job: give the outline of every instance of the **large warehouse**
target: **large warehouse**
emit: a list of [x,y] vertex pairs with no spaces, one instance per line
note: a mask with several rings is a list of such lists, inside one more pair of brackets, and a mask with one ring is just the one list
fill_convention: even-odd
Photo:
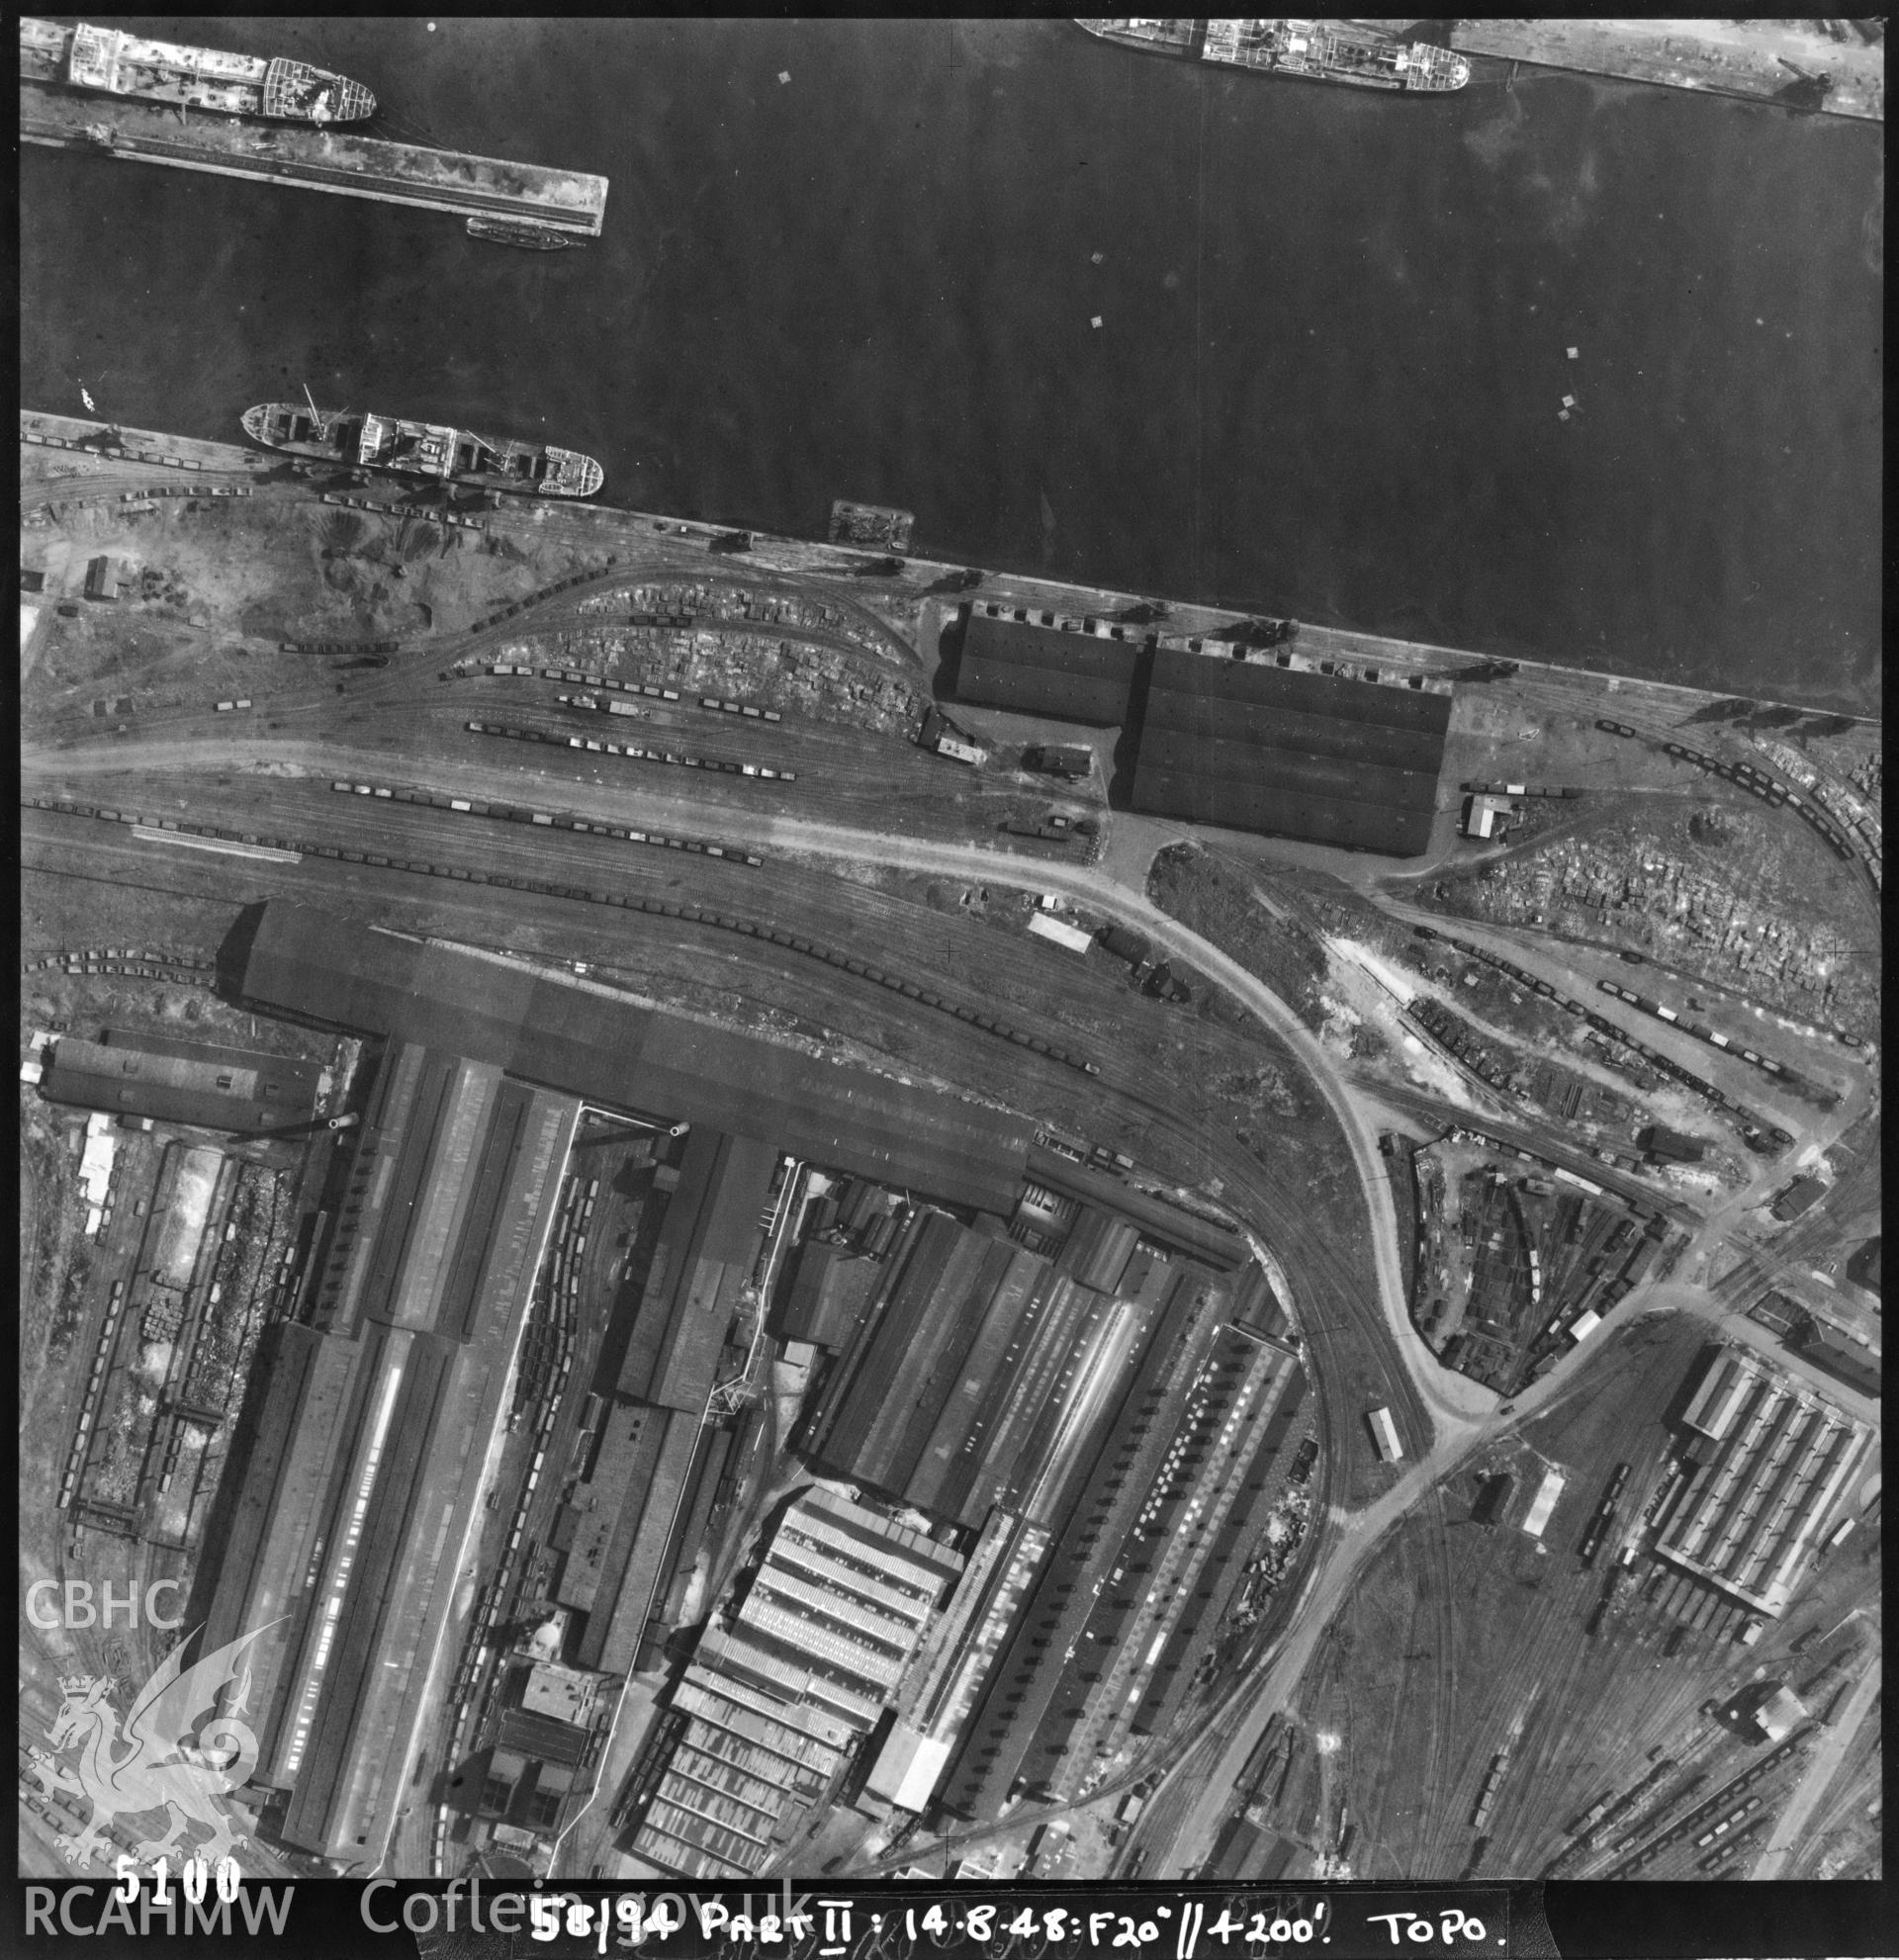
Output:
[[1417,855],[1428,849],[1451,703],[1450,694],[1284,668],[1271,656],[1160,649],[1155,653],[1138,747],[1131,801],[1135,811],[1400,856]]
[[1869,1428],[1748,1349],[1718,1347],[1707,1362],[1681,1420],[1697,1435],[1696,1466],[1662,1527],[1657,1553],[1761,1612],[1779,1615],[1788,1604],[1796,1581],[1872,1439]]
[[426,1041],[452,1026],[460,1054],[606,1107],[703,1123],[732,1136],[766,1140],[806,1161],[832,1166],[954,1203],[1005,1214],[1014,1206],[1030,1138],[1029,1124],[940,1091],[830,1064],[797,1049],[639,1005],[611,989],[501,958],[380,932],[312,908],[273,900],[266,904],[245,958],[240,991],[264,1009],[404,1040]]
[[1142,1248],[1127,1265],[1116,1292],[1097,1292],[1009,1240],[964,1226],[940,1211],[917,1214],[890,1262],[890,1279],[831,1370],[808,1415],[806,1447],[839,1471],[973,1530],[998,1503],[1045,1523],[1059,1519],[1072,1476],[1108,1430],[1129,1371],[1162,1326],[1172,1329],[1207,1269]]
[[1062,626],[1052,614],[1032,614],[988,603],[970,604],[962,634],[955,688],[958,701],[1031,715],[1115,727],[1127,721],[1142,646],[1114,628],[1103,633],[1086,630],[1078,621]]
[[41,1091],[49,1100],[136,1118],[145,1117],[225,1131],[261,1134],[293,1128],[311,1121],[323,1073],[317,1064],[286,1057],[188,1042],[153,1033],[106,1029],[100,1043],[62,1034],[53,1046]]
[[1188,1653],[1201,1651],[1202,1590],[1218,1590],[1209,1563],[1218,1551],[1233,1552],[1238,1527],[1264,1476],[1261,1453],[1276,1450],[1288,1431],[1277,1411],[1304,1386],[1291,1351],[1231,1326],[1229,1289],[1203,1270],[1187,1269],[1162,1331],[1117,1376],[1114,1420],[1092,1437],[1047,1514],[1059,1529],[956,1742],[940,1800],[958,1817],[993,1820],[1014,1795],[1071,1792],[1135,1727],[1145,1731],[1171,1714],[1191,1677],[1182,1672]]
[[728,1632],[709,1632],[634,1776],[630,1809],[642,1812],[631,1851],[654,1870],[693,1878],[741,1877],[761,1870],[790,1815],[823,1789],[850,1745],[875,1725],[965,1563],[958,1554],[881,1513],[821,1488],[811,1488],[786,1506]]
[[494,1065],[400,1042],[385,1056],[362,1131],[349,1201],[322,1250],[315,1326],[283,1326],[205,1635],[208,1648],[256,1628],[249,1701],[261,1747],[255,1781],[290,1794],[281,1826],[285,1840],[343,1863],[379,1859],[412,1783],[410,1755],[479,1509],[480,1484],[541,1252],[553,1223],[560,1174],[580,1113],[579,1101],[506,1080]]

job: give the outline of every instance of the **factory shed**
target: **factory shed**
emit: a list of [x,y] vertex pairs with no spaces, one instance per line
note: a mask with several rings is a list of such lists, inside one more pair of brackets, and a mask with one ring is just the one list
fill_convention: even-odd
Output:
[[1790,1220],[1803,1214],[1823,1194],[1826,1188],[1819,1179],[1804,1175],[1790,1183],[1772,1203],[1770,1209],[1773,1216],[1782,1221]]
[[1141,649],[1136,642],[1014,618],[1007,609],[972,604],[964,627],[956,676],[956,698],[962,702],[1037,716],[1115,727],[1126,722]]
[[1876,1399],[1882,1394],[1882,1371],[1880,1357],[1850,1339],[1830,1324],[1816,1320],[1797,1349],[1801,1356],[1860,1394]]
[[1541,1539],[1565,1486],[1566,1480],[1564,1472],[1554,1468],[1546,1470],[1521,1527],[1525,1534],[1533,1538]]
[[648,1410],[648,1416],[665,1419],[656,1450],[635,1470],[613,1541],[603,1559],[596,1601],[575,1649],[579,1666],[624,1676],[633,1671],[646,1626],[659,1601],[679,1549],[676,1527],[700,1436],[697,1418],[673,1411]]
[[1875,1236],[1862,1242],[1850,1259],[1847,1270],[1849,1278],[1856,1285],[1878,1295],[1881,1292],[1881,1237]]
[[837,1373],[842,1393],[827,1402],[820,1432],[822,1456],[849,1474],[975,1526],[988,1508],[984,1498],[972,1516],[956,1495],[976,1468],[972,1459],[957,1467],[978,1437],[986,1438],[985,1467],[1002,1470],[990,1426],[1018,1382],[1010,1364],[1043,1313],[1047,1261],[1012,1242],[967,1227],[941,1211],[922,1212],[905,1237],[897,1281],[842,1359]]
[[1030,1137],[1029,1124],[941,1091],[824,1062],[791,1047],[641,1006],[590,982],[544,973],[502,958],[374,931],[314,908],[273,900],[266,904],[243,957],[241,992],[261,1007],[330,1025],[411,1040],[437,1039],[451,1026],[457,1052],[605,1107],[704,1124],[732,1136],[767,1140],[804,1160],[1005,1216],[1014,1206]]
[[591,1615],[604,1585],[609,1609],[622,1577],[644,1500],[657,1469],[672,1412],[639,1403],[615,1400],[605,1416],[589,1476],[575,1487],[571,1507],[573,1524],[566,1558],[552,1595],[558,1603]]
[[275,1056],[108,1030],[106,1040],[97,1043],[62,1034],[56,1041],[41,1085],[43,1096],[57,1103],[229,1132],[285,1130],[312,1120],[320,1072],[318,1066]]
[[739,1305],[759,1242],[759,1219],[768,1198],[776,1155],[771,1144],[695,1126],[687,1140],[678,1187],[669,1198],[617,1388],[621,1393],[698,1416],[704,1406],[725,1335]]
[[1450,706],[1450,697],[1279,668],[1271,661],[1233,660],[1167,649],[1155,654],[1131,790],[1133,810],[1400,856],[1419,854],[1428,847]]
[[1807,1710],[1792,1691],[1782,1682],[1757,1713],[1754,1719],[1763,1737],[1769,1742],[1780,1742],[1806,1718]]
[[867,1312],[879,1281],[886,1270],[883,1264],[847,1246],[824,1241],[808,1241],[798,1249],[790,1294],[782,1307],[776,1331],[781,1339],[808,1341],[833,1352],[845,1347]]
[[102,555],[89,561],[84,583],[85,597],[96,601],[115,602],[120,598],[123,586],[130,582],[133,575],[127,561],[114,555]]
[[411,1779],[406,1744],[429,1688],[427,1663],[454,1608],[456,1548],[479,1499],[488,1440],[506,1411],[504,1398],[538,1255],[558,1203],[559,1172],[579,1115],[579,1103],[501,1079],[495,1068],[400,1042],[382,1058],[358,1142],[358,1164],[373,1167],[317,1251],[313,1325],[289,1324],[279,1332],[259,1428],[247,1438],[243,1485],[225,1544],[210,1626],[263,1631],[252,1651],[251,1705],[260,1743],[256,1782],[291,1794],[282,1819],[285,1840],[330,1858],[381,1857]]
[[1759,1612],[1777,1615],[1785,1609],[1804,1564],[1817,1548],[1822,1521],[1833,1512],[1872,1439],[1872,1430],[1799,1381],[1783,1373],[1751,1349],[1716,1349],[1683,1417],[1699,1433],[1690,1475],[1655,1544],[1658,1555]]

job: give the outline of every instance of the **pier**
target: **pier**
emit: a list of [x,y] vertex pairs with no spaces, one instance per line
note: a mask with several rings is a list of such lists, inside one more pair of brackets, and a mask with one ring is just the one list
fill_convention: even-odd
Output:
[[49,89],[22,82],[20,134],[25,141],[397,204],[454,214],[511,219],[580,238],[599,236],[609,180],[597,175],[367,138],[344,132],[246,123],[105,96]]

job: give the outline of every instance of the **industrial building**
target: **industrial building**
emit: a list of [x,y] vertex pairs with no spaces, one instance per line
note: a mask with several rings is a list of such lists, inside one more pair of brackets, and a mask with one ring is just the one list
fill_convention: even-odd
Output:
[[1031,1135],[1026,1122],[934,1089],[829,1064],[800,1050],[636,1004],[612,989],[495,955],[406,937],[275,899],[265,904],[242,959],[240,992],[263,1010],[407,1041],[428,1041],[452,1026],[456,1051],[518,1078],[616,1109],[704,1124],[729,1136],[767,1140],[803,1161],[829,1165],[954,1203],[1005,1214],[1014,1203]]
[[[1130,1728],[1162,1720],[1188,1676],[1157,1671],[1165,1658],[1185,1659],[1180,1628],[1211,1583],[1200,1576],[1228,1517],[1237,1517],[1258,1471],[1258,1436],[1293,1380],[1286,1352],[1228,1325],[1229,1289],[1202,1268],[1171,1292],[1165,1318],[1140,1348],[1131,1368],[1120,1362],[1108,1418],[1072,1458],[1040,1515],[1052,1525],[1050,1545],[972,1698],[940,1793],[942,1805],[960,1818],[993,1819],[1013,1795],[1067,1789]],[[1245,1430],[1249,1470],[1236,1478],[1230,1441]],[[1213,1449],[1230,1420],[1235,1436]],[[1145,1637],[1118,1646],[1135,1626]]]
[[319,1065],[286,1057],[181,1041],[160,1034],[107,1029],[99,1043],[61,1034],[53,1045],[40,1086],[47,1100],[133,1117],[144,1117],[233,1133],[266,1133],[310,1123],[324,1073]]
[[1690,1474],[1663,1524],[1657,1547],[1659,1555],[1760,1612],[1777,1616],[1786,1608],[1805,1562],[1817,1548],[1821,1530],[1842,1499],[1872,1439],[1868,1427],[1747,1348],[1715,1347],[1704,1363],[1681,1419],[1694,1438],[1689,1447]]
[[631,1853],[657,1872],[691,1878],[745,1877],[761,1869],[786,1818],[821,1795],[857,1744],[878,1723],[965,1561],[947,1545],[819,1486],[804,1491],[787,1506],[727,1631],[708,1632],[636,1772],[621,1814],[639,1817]]
[[588,1473],[556,1519],[553,1543],[564,1555],[554,1598],[587,1616],[573,1648],[580,1666],[621,1675],[649,1662],[666,1630],[667,1600],[704,1527],[722,1472],[730,1436],[703,1426],[721,1355],[732,1333],[764,1239],[761,1227],[777,1157],[770,1145],[695,1127],[687,1138],[664,1211]]
[[1810,1318],[1795,1351],[1848,1387],[1876,1400],[1882,1393],[1881,1356],[1852,1340],[1828,1322]]
[[1568,1480],[1563,1471],[1553,1467],[1547,1467],[1529,1508],[1522,1521],[1521,1528],[1531,1538],[1541,1539]]
[[1172,1326],[1211,1276],[1208,1268],[1142,1241],[1132,1222],[1087,1209],[1055,1261],[990,1229],[965,1226],[941,1211],[926,1208],[913,1216],[890,1263],[890,1275],[813,1397],[802,1446],[838,1471],[973,1530],[1000,1504],[1042,1524],[1059,1518],[1069,1485],[1112,1422],[1128,1370],[1162,1326]]
[[1142,719],[1131,797],[1133,810],[1402,857],[1428,849],[1451,703],[1449,694],[1291,668],[1269,656],[1240,657],[1237,648],[1201,653],[1165,648],[1155,652]]
[[384,1054],[359,1137],[347,1202],[315,1257],[305,1322],[282,1324],[266,1362],[267,1395],[249,1452],[204,1638],[208,1648],[254,1629],[249,1705],[261,1747],[253,1782],[283,1795],[283,1840],[345,1864],[379,1860],[411,1786],[411,1753],[476,1521],[489,1444],[505,1414],[502,1401],[537,1265],[554,1220],[561,1171],[581,1110],[577,1100],[507,1079],[497,1066],[400,1040]]
[[1060,622],[1052,613],[1030,614],[991,603],[972,603],[965,612],[954,687],[958,701],[1025,714],[1115,727],[1127,722],[1142,646],[1117,629],[1091,630],[1078,621]]
[[1801,1176],[1788,1184],[1773,1200],[1769,1208],[1773,1217],[1783,1223],[1799,1217],[1824,1195],[1827,1187],[1820,1179],[1810,1176]]
[[116,555],[100,555],[88,563],[84,585],[85,596],[91,600],[111,603],[118,601],[125,586],[132,582],[135,575],[128,561]]

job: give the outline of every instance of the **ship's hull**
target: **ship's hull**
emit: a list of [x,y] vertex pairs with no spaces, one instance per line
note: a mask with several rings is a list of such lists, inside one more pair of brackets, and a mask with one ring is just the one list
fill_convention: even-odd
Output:
[[601,466],[590,457],[552,446],[493,438],[450,427],[357,412],[336,411],[316,420],[305,404],[273,402],[247,408],[241,422],[247,435],[262,446],[347,468],[378,471],[527,495],[578,497],[593,494],[604,481]]
[[1248,20],[1081,20],[1076,24],[1098,38],[1125,45],[1262,72],[1404,93],[1444,93],[1465,87],[1470,77],[1469,63],[1463,56],[1427,44],[1389,42],[1330,21],[1252,19]]
[[156,41],[85,24],[70,27],[23,18],[21,25],[22,78],[209,112],[314,124],[360,121],[373,113],[376,101],[369,91],[348,78],[299,62],[263,58]]
[[471,237],[527,250],[550,251],[570,248],[584,242],[556,229],[523,222],[475,216],[466,221],[466,229]]

